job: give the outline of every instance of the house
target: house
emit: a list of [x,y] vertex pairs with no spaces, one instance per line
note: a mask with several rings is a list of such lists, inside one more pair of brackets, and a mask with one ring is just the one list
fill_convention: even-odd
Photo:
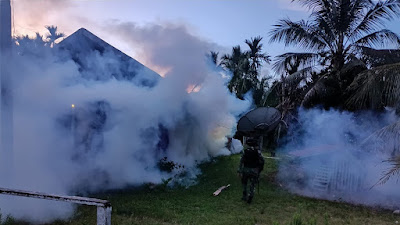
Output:
[[114,78],[118,80],[125,80],[133,82],[139,86],[153,87],[157,84],[161,77],[160,75],[145,66],[136,60],[132,58],[101,39],[83,27],[66,38],[57,45],[63,56],[69,58],[76,62],[82,75],[88,79],[99,80],[103,80],[105,81]]
[[[154,87],[160,81],[161,76],[134,59],[112,46],[84,28],[82,28],[66,38],[57,45],[59,51],[58,55],[62,59],[69,60],[71,59],[78,65],[80,74],[86,79],[107,82],[108,80],[115,79],[119,81],[127,81],[132,82],[138,86],[150,88]],[[87,154],[91,154],[101,149],[103,145],[103,137],[104,127],[112,111],[112,105],[105,100],[101,99],[95,102],[89,102],[83,106],[76,107],[73,114],[69,113],[59,118],[59,123],[64,129],[71,130],[76,151],[74,159],[83,161]],[[168,146],[169,142],[168,131],[160,124],[159,130],[153,132],[161,138],[156,149],[165,150]]]

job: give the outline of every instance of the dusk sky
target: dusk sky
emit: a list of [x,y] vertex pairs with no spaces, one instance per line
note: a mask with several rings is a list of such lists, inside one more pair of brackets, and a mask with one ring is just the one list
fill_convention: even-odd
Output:
[[[82,27],[87,29],[114,46],[145,64],[146,59],[141,59],[141,55],[136,50],[134,45],[127,43],[128,37],[123,37],[123,32],[116,32],[118,25],[132,25],[142,30],[155,25],[166,27],[184,27],[186,32],[215,46],[212,50],[224,53],[230,51],[231,47],[239,44],[245,47],[244,40],[260,35],[263,39],[264,49],[269,55],[275,56],[290,51],[302,51],[292,48],[285,48],[282,44],[276,43],[269,44],[269,32],[278,19],[287,18],[294,20],[307,19],[309,12],[296,3],[291,3],[292,0],[155,0],[31,0],[13,0],[14,16],[14,34],[32,34],[37,31],[44,34],[46,25],[57,25],[60,31],[68,35]],[[400,34],[400,26],[397,21],[388,24],[388,28]]]

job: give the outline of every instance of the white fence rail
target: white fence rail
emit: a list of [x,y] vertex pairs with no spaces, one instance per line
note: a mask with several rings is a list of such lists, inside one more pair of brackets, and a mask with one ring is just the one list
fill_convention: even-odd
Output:
[[93,206],[97,206],[97,225],[111,225],[111,214],[112,208],[110,202],[106,200],[102,200],[98,199],[81,197],[75,196],[67,196],[48,194],[44,193],[27,191],[15,190],[0,188],[0,194],[18,196],[25,197],[42,199],[60,201],[68,202],[85,205]]

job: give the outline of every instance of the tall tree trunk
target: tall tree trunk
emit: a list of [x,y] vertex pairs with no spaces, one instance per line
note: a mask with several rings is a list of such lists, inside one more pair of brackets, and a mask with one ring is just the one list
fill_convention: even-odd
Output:
[[336,72],[340,71],[343,68],[344,64],[344,34],[340,33],[339,36],[337,43],[337,50],[336,54],[333,59],[334,60],[333,67],[333,71]]

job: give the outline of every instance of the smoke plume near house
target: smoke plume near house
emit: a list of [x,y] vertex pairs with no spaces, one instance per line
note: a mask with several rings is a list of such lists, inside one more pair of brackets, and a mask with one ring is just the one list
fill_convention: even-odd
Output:
[[[103,66],[102,77],[96,74],[83,76],[79,65],[63,54],[44,52],[37,54],[15,54],[9,66],[14,81],[14,151],[13,168],[4,168],[4,164],[0,164],[0,180],[3,187],[59,194],[79,194],[119,188],[151,182],[158,183],[172,175],[159,169],[158,164],[164,157],[180,165],[184,165],[190,175],[196,176],[196,170],[192,170],[201,162],[215,156],[232,154],[225,148],[226,136],[233,133],[237,116],[248,109],[249,102],[237,100],[226,88],[226,82],[217,69],[209,65],[206,55],[213,45],[187,33],[183,30],[174,38],[164,39],[162,34],[152,38],[156,47],[162,43],[169,48],[149,48],[147,53],[156,55],[154,64],[170,68],[166,76],[160,79],[154,87],[140,86],[133,80],[119,80],[114,77],[120,77],[112,67],[105,66],[119,59],[109,54],[95,54],[87,60],[92,60],[91,65]],[[66,218],[72,215],[74,208],[71,204],[21,198],[0,196],[0,208],[3,215],[9,214],[19,219],[24,219],[35,222],[47,222],[56,218]],[[192,85],[200,88],[190,93],[186,90]],[[182,46],[181,37],[186,40]]]
[[284,145],[277,151],[286,157],[281,161],[279,171],[279,182],[291,191],[301,195],[318,198],[386,208],[391,209],[400,207],[399,200],[398,183],[395,177],[384,184],[378,184],[383,175],[391,166],[383,161],[399,154],[398,140],[390,138],[383,139],[376,133],[381,129],[400,120],[392,110],[382,113],[366,112],[354,113],[332,110],[327,111],[318,109],[299,109],[298,124],[290,130]]

